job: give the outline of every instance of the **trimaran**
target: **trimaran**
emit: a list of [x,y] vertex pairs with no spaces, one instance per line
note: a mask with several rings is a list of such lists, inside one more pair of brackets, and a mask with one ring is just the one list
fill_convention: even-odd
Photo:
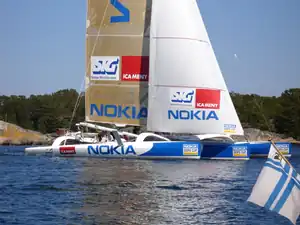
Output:
[[[228,159],[249,159],[252,147],[268,151],[269,145],[264,143],[234,142],[230,135],[245,135],[217,61],[210,41],[196,0],[129,0],[122,2],[118,0],[103,1],[95,0],[87,0],[86,54],[85,99],[85,122],[80,122],[78,126],[109,132],[107,140],[103,141],[99,136],[89,137],[81,131],[61,136],[54,140],[52,146],[25,148],[26,153],[30,154],[45,153],[57,156],[119,157],[134,158],[169,159],[196,159],[205,158]],[[105,126],[96,123],[108,125],[146,127],[148,132],[136,134]]]

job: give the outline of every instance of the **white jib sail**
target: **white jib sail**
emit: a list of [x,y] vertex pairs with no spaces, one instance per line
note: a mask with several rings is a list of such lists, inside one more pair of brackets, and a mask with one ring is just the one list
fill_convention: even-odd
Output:
[[243,135],[243,130],[230,96],[212,47],[196,0],[153,0],[150,33],[150,52],[149,93],[147,129],[151,131],[179,133],[212,134],[230,134]]

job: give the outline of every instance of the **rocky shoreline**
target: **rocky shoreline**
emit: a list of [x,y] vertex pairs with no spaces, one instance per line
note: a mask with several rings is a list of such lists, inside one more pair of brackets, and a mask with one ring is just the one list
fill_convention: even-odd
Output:
[[296,144],[300,144],[300,141],[298,141],[291,137],[285,137],[284,135],[267,131],[262,131],[258,129],[254,128],[245,128],[244,131],[245,137],[238,136],[232,135],[232,138],[236,141],[267,141],[271,139],[271,137],[273,141],[288,142],[294,143]]
[[50,141],[39,141],[27,139],[23,140],[17,139],[16,140],[9,138],[2,138],[1,136],[0,141],[0,145],[5,146],[11,145],[16,146],[35,146],[46,145],[50,145],[53,143]]
[[42,133],[30,130],[21,128],[22,127],[13,124],[2,121],[0,121],[0,145],[47,145],[52,143],[53,137],[46,135],[42,134]]
[[[0,145],[41,145],[51,145],[55,135],[51,134],[44,134],[35,131],[24,129],[16,125],[12,124],[2,121],[0,121]],[[244,131],[246,133],[244,137],[232,135],[232,138],[236,141],[268,141],[271,137],[275,141],[292,142],[290,143],[300,144],[300,142],[290,137],[284,137],[284,135],[279,134],[266,131],[262,131],[258,129],[252,128],[245,128]]]

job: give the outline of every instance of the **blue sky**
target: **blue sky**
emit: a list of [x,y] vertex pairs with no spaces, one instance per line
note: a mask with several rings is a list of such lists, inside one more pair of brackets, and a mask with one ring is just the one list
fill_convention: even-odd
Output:
[[[287,88],[300,87],[300,0],[199,0],[200,9],[223,74],[229,90],[241,93],[256,93],[262,95],[278,95]],[[0,95],[20,94],[24,95],[50,93],[65,88],[74,88],[79,90],[85,73],[85,32],[86,0],[0,0]],[[238,58],[233,57],[236,53]]]

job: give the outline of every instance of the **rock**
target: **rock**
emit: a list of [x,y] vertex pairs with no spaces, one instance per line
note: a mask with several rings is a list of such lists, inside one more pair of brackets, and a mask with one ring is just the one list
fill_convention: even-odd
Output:
[[51,139],[46,135],[42,134],[42,133],[30,130],[24,129],[16,125],[12,124],[2,121],[0,121],[0,145],[32,145],[47,144],[51,143]]
[[291,137],[285,137],[284,135],[275,133],[273,132],[266,131],[262,131],[258,129],[254,128],[245,128],[244,131],[244,135],[245,137],[242,136],[232,135],[232,138],[236,141],[267,141],[271,139],[271,137],[273,141],[277,141],[290,142],[296,143],[297,141]]

